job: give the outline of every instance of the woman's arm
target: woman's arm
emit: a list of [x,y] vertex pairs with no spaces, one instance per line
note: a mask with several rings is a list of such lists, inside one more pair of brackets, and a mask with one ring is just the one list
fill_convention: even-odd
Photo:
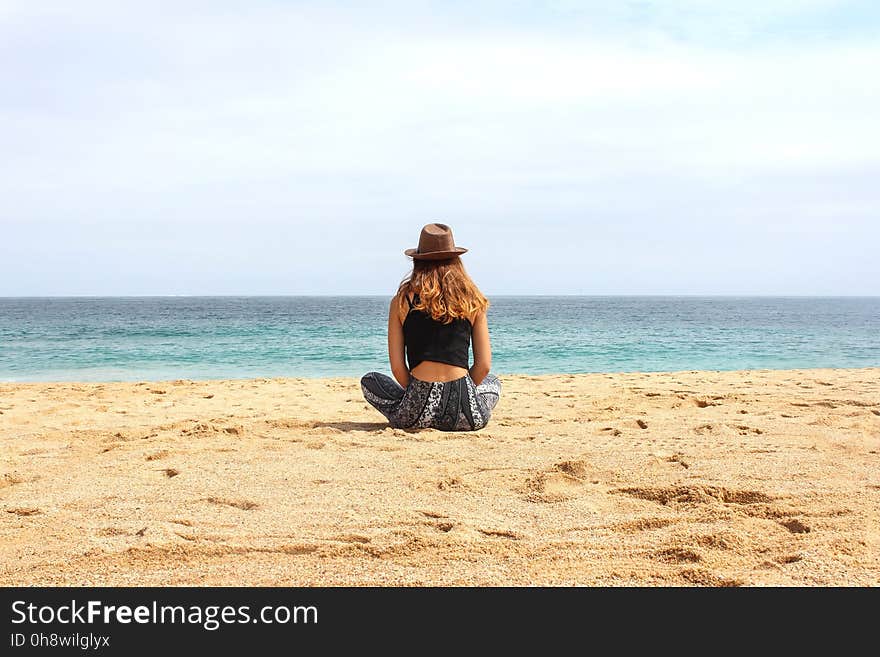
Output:
[[490,371],[491,367],[491,349],[488,325],[486,313],[482,312],[475,319],[472,324],[472,338],[474,359],[474,363],[469,372],[471,377],[475,384],[479,385]]
[[400,313],[400,305],[396,295],[390,303],[388,322],[388,351],[391,370],[394,377],[402,387],[406,388],[410,381],[410,373],[406,366],[403,328]]

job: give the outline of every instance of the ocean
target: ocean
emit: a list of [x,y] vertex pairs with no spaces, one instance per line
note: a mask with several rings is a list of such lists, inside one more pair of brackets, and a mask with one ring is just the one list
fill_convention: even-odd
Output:
[[[298,297],[294,296],[219,297],[98,297],[0,298],[0,381],[124,381],[186,379],[359,376],[370,370],[389,372],[385,342],[389,296]],[[880,297],[703,297],[497,296],[490,299],[489,321],[493,350],[493,371],[500,373],[542,373],[880,367]]]

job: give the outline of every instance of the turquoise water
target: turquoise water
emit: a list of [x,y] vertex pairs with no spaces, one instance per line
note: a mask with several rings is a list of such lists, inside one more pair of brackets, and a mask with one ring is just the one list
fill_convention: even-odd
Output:
[[[309,377],[358,376],[369,370],[387,371],[386,330],[388,297],[75,297],[67,298],[0,298],[0,381],[99,380],[149,380],[187,378]],[[765,369],[880,366],[880,298],[658,297],[503,297],[493,297],[489,317],[493,348],[493,370],[499,373],[521,373]]]

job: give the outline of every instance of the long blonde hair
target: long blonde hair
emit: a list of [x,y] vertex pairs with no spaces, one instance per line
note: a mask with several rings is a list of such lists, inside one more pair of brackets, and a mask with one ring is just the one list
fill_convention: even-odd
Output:
[[404,278],[399,287],[397,297],[401,312],[408,309],[407,298],[410,293],[418,293],[419,300],[412,308],[426,311],[433,319],[445,323],[461,318],[472,322],[481,312],[485,312],[490,304],[466,271],[459,256],[453,258],[438,260],[413,259],[413,270]]

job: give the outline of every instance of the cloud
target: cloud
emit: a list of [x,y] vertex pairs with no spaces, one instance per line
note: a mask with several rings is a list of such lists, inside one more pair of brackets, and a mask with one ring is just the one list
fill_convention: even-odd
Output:
[[[378,9],[292,3],[262,3],[244,10],[234,3],[148,4],[135,9],[122,3],[6,3],[0,16],[0,193],[6,201],[0,219],[19,240],[17,252],[32,255],[42,239],[54,258],[76,262],[75,253],[104,244],[129,255],[113,261],[139,289],[148,286],[148,262],[135,272],[132,242],[144,238],[169,254],[166,266],[201,290],[212,278],[176,264],[189,253],[211,272],[232,265],[224,286],[249,267],[265,289],[278,274],[326,268],[318,248],[287,263],[283,239],[373,253],[424,221],[443,218],[479,242],[514,221],[511,245],[551,264],[569,228],[589,224],[590,237],[575,233],[566,246],[574,253],[600,242],[611,258],[633,248],[652,269],[632,282],[632,292],[666,279],[670,290],[687,291],[687,277],[673,277],[644,244],[624,244],[624,236],[653,235],[653,254],[705,249],[714,235],[726,235],[731,243],[799,244],[811,255],[838,225],[858,244],[878,236],[870,224],[880,204],[872,180],[879,169],[880,45],[868,37],[872,21],[846,21],[846,2],[746,3],[724,8],[695,0],[670,3],[495,3],[461,6],[405,3]],[[304,291],[339,291],[364,281],[353,262],[331,290],[322,275]],[[732,290],[742,274],[719,272],[707,285]],[[869,265],[854,246],[855,257],[845,262],[854,278]],[[381,267],[370,285],[398,270],[396,263]],[[783,262],[795,272],[803,256],[795,250]],[[242,257],[243,244],[266,257]],[[6,274],[22,262],[11,255]],[[548,274],[540,289],[556,285]]]

